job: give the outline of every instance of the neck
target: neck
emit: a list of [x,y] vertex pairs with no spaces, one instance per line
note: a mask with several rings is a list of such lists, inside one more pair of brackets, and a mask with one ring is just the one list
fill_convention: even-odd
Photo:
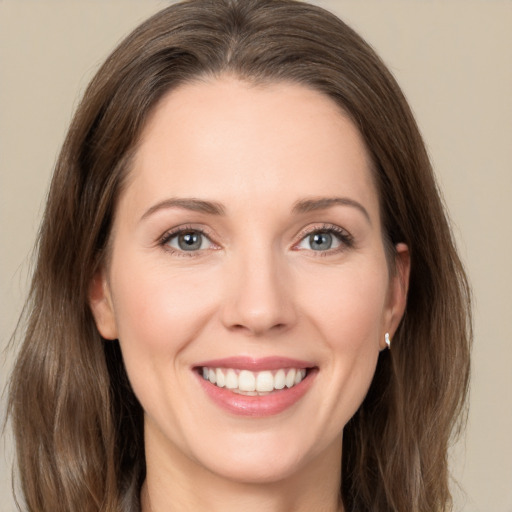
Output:
[[343,507],[338,496],[328,501],[325,496],[313,498],[313,494],[309,498],[304,498],[304,493],[300,492],[301,498],[297,497],[284,496],[280,493],[269,492],[268,488],[261,493],[261,489],[238,489],[238,493],[233,487],[230,493],[226,494],[220,489],[213,493],[208,492],[204,489],[198,486],[195,495],[189,495],[188,500],[184,495],[176,496],[168,489],[163,491],[157,487],[152,487],[146,479],[141,492],[142,512],[158,512],[209,511],[216,512],[221,510],[228,512],[238,512],[242,510],[246,512],[309,512],[313,509],[317,512],[343,512]]
[[203,511],[214,512],[282,512],[343,512],[339,493],[341,473],[341,439],[335,447],[331,446],[323,453],[311,460],[302,468],[278,481],[266,482],[243,482],[227,479],[201,466],[176,449],[162,450],[160,443],[153,446],[146,436],[146,459],[147,473],[141,494],[142,512],[180,512],[193,510],[199,512]]

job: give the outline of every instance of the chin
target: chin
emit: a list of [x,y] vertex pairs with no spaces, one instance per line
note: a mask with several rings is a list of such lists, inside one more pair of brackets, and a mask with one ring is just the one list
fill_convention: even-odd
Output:
[[204,465],[213,473],[224,479],[245,484],[265,484],[276,483],[291,478],[296,474],[300,473],[305,464],[297,460],[284,460],[278,457],[253,459],[237,457],[235,460],[218,461],[215,465]]
[[[213,440],[209,450],[201,449],[196,458],[198,463],[212,473],[228,480],[249,484],[266,484],[286,480],[301,472],[314,458],[315,446],[308,447],[307,439],[298,440],[293,434],[264,432],[258,435],[229,436],[226,444],[219,439],[216,444]],[[216,450],[210,449],[215,444]]]

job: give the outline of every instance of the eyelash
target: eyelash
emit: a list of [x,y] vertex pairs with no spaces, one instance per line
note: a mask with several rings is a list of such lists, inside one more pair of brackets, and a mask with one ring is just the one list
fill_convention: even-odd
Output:
[[[337,238],[340,243],[340,246],[336,248],[323,251],[309,251],[316,257],[324,257],[339,253],[354,247],[354,238],[348,231],[336,225],[330,224],[323,224],[320,226],[315,226],[312,228],[308,228],[299,234],[300,239],[298,243],[294,244],[294,248],[296,247],[304,240],[308,237],[316,233],[327,233],[332,234]],[[295,250],[301,250],[300,248]]]
[[[297,246],[308,237],[316,233],[325,233],[334,234],[340,243],[339,247],[332,249],[328,249],[324,251],[311,251],[314,255],[323,257],[341,252],[354,246],[354,239],[352,235],[344,229],[338,226],[331,224],[325,224],[306,229],[299,234],[299,241],[292,246],[297,250],[305,250],[303,249],[297,249]],[[204,229],[188,225],[178,227],[167,232],[160,238],[158,244],[165,250],[177,256],[190,257],[197,256],[198,251],[192,251],[176,250],[168,245],[170,241],[177,236],[188,232],[197,233],[205,237],[214,245],[216,245],[212,240],[210,236]]]
[[185,225],[173,229],[165,233],[160,239],[158,245],[162,247],[166,251],[174,255],[181,257],[192,257],[197,256],[197,251],[191,251],[177,250],[173,248],[168,245],[171,240],[176,237],[182,234],[187,233],[198,233],[208,239],[212,244],[212,245],[216,245],[211,240],[212,237],[203,229],[189,225]]

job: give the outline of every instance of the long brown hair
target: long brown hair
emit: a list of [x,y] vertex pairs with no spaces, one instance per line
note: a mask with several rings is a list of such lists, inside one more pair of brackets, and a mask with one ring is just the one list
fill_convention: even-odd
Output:
[[331,97],[349,115],[362,134],[371,157],[380,198],[384,233],[390,246],[405,241],[411,252],[411,275],[406,313],[393,341],[393,350],[381,353],[373,382],[364,402],[344,429],[341,492],[346,512],[427,512],[451,510],[447,458],[447,447],[463,413],[468,384],[471,331],[468,284],[455,247],[424,144],[410,110],[396,82],[373,50],[347,25],[323,9],[291,0],[193,0],[167,7],[140,26],[121,43],[93,78],[75,115],[57,163],[38,240],[37,261],[25,314],[24,339],[11,380],[9,410],[17,442],[17,460],[27,509],[34,512],[139,511],[139,491],[145,475],[142,412],[128,382],[117,342],[102,341],[87,302],[92,276],[108,255],[108,242],[117,200],[146,120],[162,96],[172,88],[192,80],[229,73],[250,82],[287,81],[303,84]]

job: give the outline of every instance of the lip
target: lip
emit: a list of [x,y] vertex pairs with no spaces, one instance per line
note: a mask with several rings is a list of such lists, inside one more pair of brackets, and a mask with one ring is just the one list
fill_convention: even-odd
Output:
[[[205,393],[213,403],[228,412],[236,415],[250,417],[266,417],[278,414],[293,406],[305,395],[312,385],[319,369],[310,362],[278,357],[272,357],[257,359],[246,357],[232,357],[228,358],[201,362],[193,367],[193,371]],[[308,370],[306,377],[298,385],[261,396],[248,396],[235,393],[225,388],[220,388],[206,380],[197,371],[200,367],[229,368],[254,371],[271,370],[291,368],[304,368]]]
[[310,361],[298,360],[285,357],[275,357],[275,356],[260,358],[253,358],[244,356],[231,357],[200,362],[194,365],[194,368],[202,367],[217,368],[230,368],[257,372],[258,371],[294,368],[301,368],[310,369],[317,366]]

